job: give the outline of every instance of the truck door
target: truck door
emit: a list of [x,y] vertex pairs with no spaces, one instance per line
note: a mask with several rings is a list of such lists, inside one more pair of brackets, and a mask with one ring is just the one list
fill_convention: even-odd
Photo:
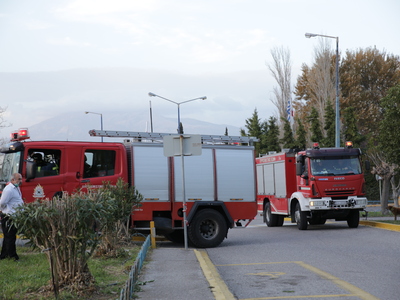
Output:
[[116,148],[106,147],[102,148],[84,147],[81,156],[80,174],[79,178],[82,189],[86,190],[89,186],[93,188],[98,188],[102,186],[104,181],[108,181],[114,184],[116,183],[118,178],[121,177],[126,181],[128,181],[123,172],[120,162],[122,154]]
[[21,187],[22,194],[26,202],[31,202],[35,200],[48,198],[50,199],[58,195],[64,191],[64,174],[66,171],[64,160],[65,153],[64,148],[60,147],[50,147],[31,148],[26,151],[24,159],[23,170],[23,175],[28,174],[26,169],[28,162],[33,163],[34,161],[35,173],[35,177],[25,181]]
[[304,165],[303,173],[298,178],[298,183],[299,189],[303,194],[306,197],[310,197],[311,193],[310,179],[311,175],[309,165],[309,158],[305,158]]

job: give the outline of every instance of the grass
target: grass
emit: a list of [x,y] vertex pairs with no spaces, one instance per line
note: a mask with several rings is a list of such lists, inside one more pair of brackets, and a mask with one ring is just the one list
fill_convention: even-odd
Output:
[[[0,299],[6,300],[33,299],[41,300],[54,299],[54,292],[43,292],[42,288],[51,283],[51,272],[49,263],[45,254],[38,251],[33,250],[29,247],[17,247],[17,252],[20,258],[18,262],[8,259],[0,261]],[[131,245],[124,248],[127,255],[119,258],[92,258],[89,262],[89,268],[96,281],[97,293],[88,298],[80,298],[83,299],[118,299],[121,290],[129,276],[129,272],[140,250],[140,246],[136,245]],[[60,291],[59,299],[80,299],[75,295],[66,291]]]

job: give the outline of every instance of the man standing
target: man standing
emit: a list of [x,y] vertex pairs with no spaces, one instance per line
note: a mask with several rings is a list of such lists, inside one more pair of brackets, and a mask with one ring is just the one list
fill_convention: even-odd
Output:
[[0,256],[0,259],[4,259],[8,257],[12,258],[17,261],[19,257],[16,252],[16,239],[17,229],[12,223],[12,214],[15,213],[15,208],[23,204],[22,195],[19,187],[22,183],[22,176],[18,173],[14,173],[12,176],[11,181],[4,189],[1,196],[0,201],[0,209],[2,212],[1,222],[3,234],[4,235],[3,244]]

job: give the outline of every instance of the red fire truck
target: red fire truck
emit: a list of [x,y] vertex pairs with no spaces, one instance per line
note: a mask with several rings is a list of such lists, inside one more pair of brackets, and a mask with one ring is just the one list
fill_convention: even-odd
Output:
[[277,153],[256,158],[257,186],[257,196],[258,210],[264,221],[269,227],[282,226],[286,217],[291,217],[291,223],[297,223],[298,230],[306,230],[309,225],[324,225],[327,219],[334,219],[338,221],[346,220],[349,227],[356,228],[359,223],[359,212],[367,206],[367,200],[365,196],[365,183],[360,162],[361,150],[353,148],[351,142],[346,142],[346,148],[320,148],[316,142],[313,148],[296,153],[292,152]]
[[[30,202],[39,199],[58,197],[65,193],[72,193],[78,189],[84,190],[90,187],[100,187],[105,180],[115,184],[119,177],[136,188],[143,196],[142,206],[134,210],[132,217],[132,226],[138,230],[150,227],[150,221],[154,221],[157,232],[174,241],[183,240],[183,194],[181,160],[163,155],[163,136],[167,134],[99,131],[92,130],[90,135],[107,137],[130,138],[117,142],[22,141],[30,138],[26,129],[12,134],[12,141],[1,149],[4,156],[0,178],[0,191],[4,188],[13,173],[18,172],[22,174],[24,182],[21,187],[24,200]],[[202,136],[202,155],[187,157],[185,161],[185,176],[187,215],[187,231],[189,240],[195,247],[214,247],[219,245],[227,235],[228,229],[233,227],[238,220],[253,220],[257,213],[255,173],[253,138],[247,137],[210,136]],[[233,146],[236,142],[247,143],[247,146]]]

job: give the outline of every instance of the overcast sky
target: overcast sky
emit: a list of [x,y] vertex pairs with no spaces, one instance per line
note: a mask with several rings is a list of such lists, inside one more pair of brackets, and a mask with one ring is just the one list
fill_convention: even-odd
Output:
[[[5,76],[15,76],[11,73],[53,72],[72,70],[78,73],[87,69],[109,70],[109,68],[131,68],[161,75],[138,86],[133,79],[130,89],[141,95],[139,100],[134,92],[135,99],[126,100],[126,95],[118,99],[118,93],[110,102],[117,109],[148,105],[148,91],[179,102],[206,95],[207,101],[200,104],[185,104],[184,115],[207,121],[216,121],[242,127],[256,106],[265,119],[274,114],[274,108],[270,101],[274,82],[266,64],[271,62],[271,48],[283,46],[291,51],[293,84],[299,74],[301,63],[311,64],[314,49],[319,43],[317,38],[306,39],[304,34],[308,32],[339,37],[340,52],[371,46],[400,56],[400,41],[398,32],[400,27],[400,0],[338,0],[334,1],[314,0],[191,0],[36,0],[0,0],[0,72]],[[46,94],[47,84],[41,84],[33,91],[27,90],[26,94],[17,98],[0,92],[0,107],[7,107],[6,119],[13,123],[13,128],[29,126],[63,111],[84,110],[106,113],[111,107],[105,98],[97,102],[85,97],[87,91],[74,100],[66,95],[53,95],[39,99],[34,93]],[[161,103],[152,98],[154,109],[171,116],[177,112],[171,103]],[[24,90],[25,83],[21,79],[15,89]],[[187,82],[177,82],[183,78],[190,79],[189,88]],[[334,49],[336,39],[328,39]],[[90,92],[96,94],[96,87],[92,87]],[[41,114],[34,112],[40,106]],[[63,84],[68,87],[69,83],[66,79]],[[224,105],[219,105],[218,101],[225,101]],[[246,84],[255,80],[257,84]],[[232,100],[232,113],[229,105]]]

